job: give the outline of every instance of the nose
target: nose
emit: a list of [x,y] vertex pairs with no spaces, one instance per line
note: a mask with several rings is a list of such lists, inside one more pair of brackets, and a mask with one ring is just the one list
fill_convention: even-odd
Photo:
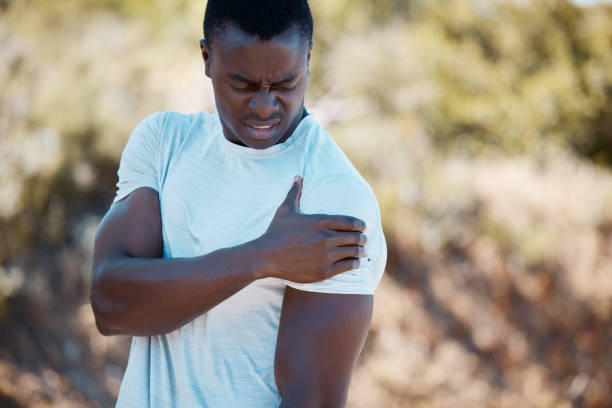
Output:
[[278,110],[279,106],[274,94],[269,89],[261,89],[256,92],[251,98],[249,102],[249,107],[252,111],[254,113],[261,118],[268,118],[274,113]]

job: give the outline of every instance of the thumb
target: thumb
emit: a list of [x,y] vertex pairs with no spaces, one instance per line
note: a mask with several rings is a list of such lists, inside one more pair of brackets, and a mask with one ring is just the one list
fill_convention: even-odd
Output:
[[283,204],[288,206],[296,211],[300,210],[299,209],[299,203],[301,196],[303,180],[300,176],[295,176],[293,184],[286,197]]

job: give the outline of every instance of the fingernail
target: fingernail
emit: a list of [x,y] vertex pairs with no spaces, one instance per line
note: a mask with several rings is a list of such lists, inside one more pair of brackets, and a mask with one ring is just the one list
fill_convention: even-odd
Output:
[[297,176],[298,175],[294,176],[294,183],[296,183],[298,181],[299,177]]

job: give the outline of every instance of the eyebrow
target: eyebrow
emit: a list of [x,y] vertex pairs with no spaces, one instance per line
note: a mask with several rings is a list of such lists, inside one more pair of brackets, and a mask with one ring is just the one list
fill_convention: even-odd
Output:
[[[247,83],[251,85],[256,85],[257,83],[248,79],[237,73],[233,73],[229,75],[229,79],[236,81],[239,81]],[[280,85],[290,83],[294,81],[297,77],[297,75],[295,74],[290,74],[285,78],[277,82],[273,83],[273,85]]]

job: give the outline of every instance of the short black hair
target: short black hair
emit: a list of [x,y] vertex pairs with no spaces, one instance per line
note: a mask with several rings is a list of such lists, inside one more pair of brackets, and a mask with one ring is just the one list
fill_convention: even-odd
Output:
[[203,27],[204,37],[210,45],[215,37],[226,24],[233,23],[247,33],[255,36],[264,41],[270,40],[294,25],[306,40],[312,40],[313,30],[313,20],[307,0],[208,0],[206,7]]

